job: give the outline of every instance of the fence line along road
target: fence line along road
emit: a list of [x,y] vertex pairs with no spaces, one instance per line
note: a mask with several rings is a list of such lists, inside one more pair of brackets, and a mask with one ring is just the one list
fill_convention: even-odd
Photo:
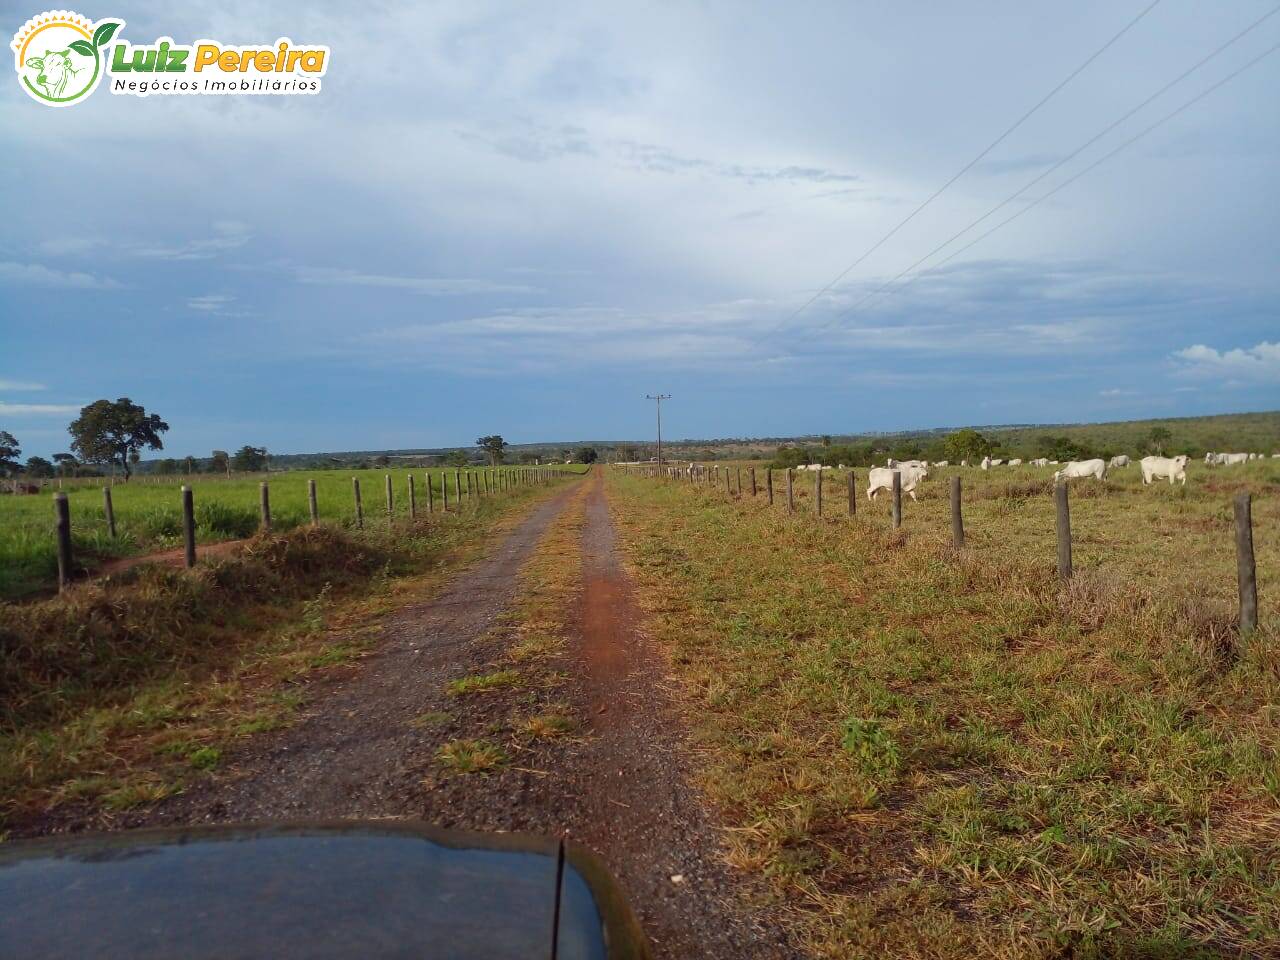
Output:
[[[73,583],[75,571],[69,498],[65,490],[53,494],[58,589],[61,593]],[[184,483],[179,490],[185,567],[194,567],[197,559],[194,489]],[[536,485],[545,486],[554,479],[580,475],[538,467],[534,468],[517,468],[509,472],[499,471],[497,477],[508,476],[506,491]],[[260,534],[268,534],[273,530],[269,482],[264,480],[259,487]],[[118,535],[111,488],[103,487],[103,511],[110,538],[115,539]],[[315,478],[307,478],[307,497],[310,524],[315,526],[321,523]],[[357,529],[363,529],[363,507],[359,477],[352,477],[355,514],[354,523]],[[417,518],[414,479],[411,473],[408,479],[408,511],[411,522]],[[389,524],[394,522],[394,498],[391,474],[386,474],[386,495]],[[469,498],[479,501],[482,481],[477,478],[474,488],[468,487]],[[429,473],[426,477],[428,513],[433,505],[432,485]],[[444,509],[448,509],[447,475],[441,474]],[[488,480],[490,493],[499,488],[499,480],[493,476]]]
[[[1233,498],[1233,535],[1237,564],[1238,623],[1241,636],[1246,636],[1258,628],[1258,612],[1256,562],[1253,543],[1252,500],[1249,491],[1242,491]],[[1068,486],[1066,480],[1056,480],[1053,489],[1057,575],[1064,583],[1073,577],[1072,538]],[[720,470],[719,465],[709,468],[694,464],[686,468],[643,465],[618,465],[627,475],[672,481],[687,479],[691,484],[703,478],[714,487],[714,478]],[[951,477],[949,510],[952,544],[957,549],[965,548],[966,540],[962,511],[961,478],[955,474]],[[891,527],[896,531],[903,525],[901,475],[899,470],[891,470]],[[816,469],[814,494],[816,519],[823,517],[823,469]],[[855,474],[850,470],[847,477],[848,516],[856,519]],[[786,508],[788,515],[795,512],[793,469],[786,468]],[[769,507],[774,505],[772,468],[765,467],[765,484]],[[729,470],[725,467],[725,494],[733,495],[729,482]],[[755,467],[751,471],[752,500],[756,500]],[[740,467],[737,497],[742,496]]]

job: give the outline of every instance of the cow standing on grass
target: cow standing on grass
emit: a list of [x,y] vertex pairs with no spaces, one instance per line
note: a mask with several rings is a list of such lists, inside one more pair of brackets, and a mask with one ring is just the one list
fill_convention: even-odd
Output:
[[1185,469],[1188,459],[1187,455],[1180,455],[1172,458],[1153,456],[1144,457],[1140,462],[1140,466],[1144,485],[1149,485],[1156,479],[1168,478],[1170,485],[1174,484],[1175,480],[1181,480],[1182,486],[1186,485],[1186,478]]
[[[902,492],[909,494],[913,502],[917,500],[915,493],[916,486],[928,476],[928,467],[918,466],[899,465],[896,469],[900,476],[901,488]],[[867,500],[874,500],[880,490],[892,491],[892,476],[895,471],[890,469],[877,467],[870,470],[868,476]]]
[[1066,480],[1089,477],[1093,477],[1101,481],[1106,481],[1106,461],[1100,458],[1090,459],[1091,460],[1069,462],[1061,469],[1054,473],[1054,481]]

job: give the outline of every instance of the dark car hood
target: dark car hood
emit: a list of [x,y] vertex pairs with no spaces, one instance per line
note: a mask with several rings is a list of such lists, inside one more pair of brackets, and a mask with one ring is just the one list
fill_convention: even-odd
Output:
[[542,837],[462,833],[413,824],[386,822],[146,830],[0,845],[0,957],[62,958],[351,958],[557,958],[561,960],[613,960],[648,956],[639,931],[617,887],[597,861],[580,848]]

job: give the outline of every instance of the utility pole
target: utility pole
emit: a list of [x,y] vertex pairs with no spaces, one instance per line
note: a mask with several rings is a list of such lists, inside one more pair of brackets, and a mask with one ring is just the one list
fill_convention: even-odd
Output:
[[661,469],[663,463],[662,452],[661,429],[661,402],[665,399],[671,399],[671,395],[657,394],[659,395],[646,395],[647,399],[656,401],[657,415],[657,458],[659,470]]

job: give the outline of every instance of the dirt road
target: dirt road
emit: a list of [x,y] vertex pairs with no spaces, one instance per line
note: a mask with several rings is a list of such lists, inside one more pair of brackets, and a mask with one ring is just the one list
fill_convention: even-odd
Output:
[[[665,691],[664,662],[643,636],[642,621],[619,558],[600,468],[592,476],[549,499],[434,599],[406,607],[386,620],[383,644],[344,679],[315,694],[302,720],[286,730],[261,735],[231,758],[230,766],[179,796],[116,821],[117,826],[290,819],[416,817],[448,826],[570,835],[600,853],[626,891],[658,958],[794,957],[769,910],[742,905],[751,888],[720,860],[717,824],[694,788],[680,722]],[[510,645],[505,616],[517,595],[519,571],[555,519],[585,496],[585,521],[579,546],[583,588],[574,610],[564,610],[570,640],[555,666],[556,689],[546,693],[518,689],[469,698],[451,697],[445,688],[452,680],[494,669]],[[514,761],[486,774],[442,774],[436,751],[446,742],[491,736],[520,711],[534,709],[540,696],[567,707],[580,723],[575,736],[531,742]]]

